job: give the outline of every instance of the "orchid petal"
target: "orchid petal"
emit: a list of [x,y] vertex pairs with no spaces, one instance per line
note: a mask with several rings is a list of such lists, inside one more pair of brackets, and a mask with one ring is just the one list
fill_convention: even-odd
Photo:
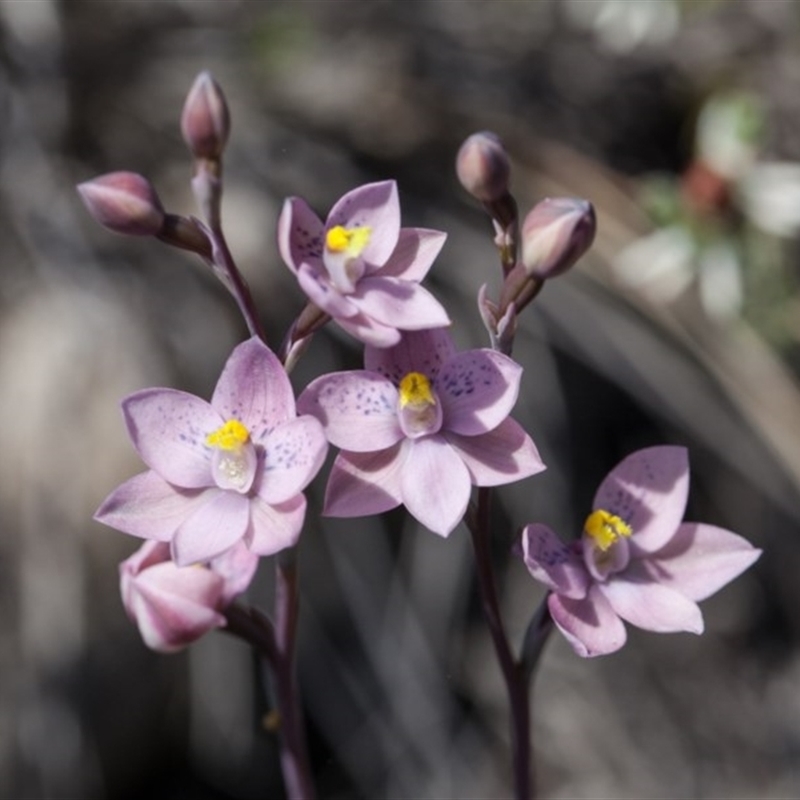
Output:
[[396,181],[384,181],[364,185],[350,191],[340,198],[332,208],[325,225],[326,231],[339,225],[347,229],[365,227],[370,228],[371,234],[360,256],[368,264],[381,266],[388,260],[397,243],[400,229],[400,209]]
[[178,490],[151,469],[128,480],[115,489],[102,503],[94,517],[98,521],[125,533],[143,538],[168,542],[183,522],[209,500],[204,491]]
[[368,346],[380,348],[392,347],[400,341],[401,335],[397,328],[384,325],[360,313],[347,319],[337,318],[336,322],[341,328]]
[[224,420],[237,419],[247,427],[253,441],[258,442],[276,425],[295,416],[295,400],[289,379],[279,360],[259,338],[253,337],[235,348],[227,361],[215,388],[211,404]]
[[130,556],[119,564],[120,587],[123,603],[130,617],[132,613],[130,607],[131,601],[131,591],[133,584],[133,579],[142,571],[157,564],[171,561],[169,543],[160,541],[147,540]]
[[471,437],[495,429],[507,417],[517,400],[522,369],[517,363],[500,353],[486,349],[463,351],[449,359],[442,367],[435,381],[435,388],[443,405],[445,429]]
[[251,523],[245,540],[252,552],[260,556],[269,556],[296,544],[301,534],[306,511],[306,500],[304,495],[299,494],[285,502],[277,505],[270,505],[258,496],[254,497],[251,504]]
[[273,505],[288,501],[303,490],[314,477],[324,462],[328,446],[322,426],[318,420],[312,416],[302,416],[280,425],[273,429],[264,442],[265,453],[263,467],[256,484],[255,489],[259,496],[268,503]]
[[205,401],[185,392],[171,389],[148,389],[132,394],[123,401],[122,408],[131,441],[143,461],[169,483],[187,489],[207,487],[214,484],[211,472],[211,451],[205,443],[206,436],[224,423],[218,413]]
[[351,318],[359,313],[357,307],[333,285],[328,275],[312,266],[304,264],[299,269],[297,273],[298,282],[301,288],[312,302],[332,317],[338,321],[344,318]]
[[441,436],[433,435],[417,439],[404,441],[403,446],[408,451],[401,478],[403,501],[410,513],[432,531],[444,537],[448,536],[461,520],[466,512],[470,494],[470,479],[469,472],[456,451]]
[[337,447],[356,452],[367,452],[385,449],[403,438],[397,417],[398,391],[388,380],[375,373],[364,371],[350,371],[328,374],[316,379],[298,397],[298,408],[301,413],[312,415],[321,422],[328,440]]
[[366,276],[358,282],[356,290],[348,296],[349,301],[366,316],[382,324],[404,330],[416,330],[447,326],[450,320],[445,310],[432,294],[418,284],[397,278],[378,276]]
[[402,502],[401,475],[405,459],[405,452],[399,443],[386,449],[370,453],[340,452],[333,464],[327,486],[323,514],[333,517],[357,517],[378,514],[396,507]]
[[445,242],[448,234],[438,231],[419,228],[400,228],[397,245],[386,263],[375,274],[385,277],[393,277],[408,281],[420,282],[425,277]]
[[544,470],[545,466],[532,439],[514,419],[507,418],[491,431],[475,436],[463,436],[446,431],[441,433],[458,453],[470,473],[471,483],[478,486],[492,486],[503,485],[538,473]]
[[208,568],[222,578],[224,582],[220,598],[220,607],[224,608],[237,596],[244,592],[252,581],[259,562],[259,557],[247,547],[244,541],[240,541],[220,555],[211,560]]
[[303,264],[322,266],[322,256],[324,229],[323,223],[310,208],[305,201],[299,198],[288,198],[284,203],[278,222],[278,244],[280,253],[287,266],[296,273]]
[[227,620],[216,610],[222,590],[222,579],[207,569],[190,567],[180,568],[170,561],[152,566],[133,577],[123,576],[125,606],[130,618],[134,620],[146,645],[159,652],[174,652],[181,649],[212,629],[224,626]]
[[617,614],[623,619],[640,628],[661,633],[682,631],[686,631],[698,634],[702,633],[704,626],[701,612],[696,603],[675,590],[657,583],[628,581],[618,575],[598,586]]
[[683,447],[661,446],[637,451],[626,458],[611,471],[601,484],[595,496],[593,509],[602,509],[619,516],[632,528],[631,546],[634,552],[653,552],[663,547],[676,532],[686,507],[689,483],[689,471],[687,451]]
[[676,590],[693,601],[700,601],[712,595],[743,572],[759,558],[761,551],[736,534],[712,525],[696,523],[683,523],[676,534],[658,553],[639,562],[653,581]]
[[609,603],[603,596],[596,585],[592,585],[585,599],[573,599],[552,593],[548,598],[548,607],[554,622],[578,655],[582,657],[592,657],[609,654],[618,650],[626,643],[627,635],[624,624]]
[[529,524],[522,531],[520,554],[532,577],[563,597],[582,600],[586,595],[591,581],[582,559],[575,549],[564,543],[547,526],[540,524]]
[[221,554],[243,537],[247,530],[250,511],[250,499],[234,491],[212,490],[207,493],[208,501],[200,507],[178,528],[172,541],[172,553],[174,561],[180,566],[207,561]]
[[377,349],[369,346],[365,347],[365,368],[370,371],[380,373],[390,380],[395,386],[399,385],[403,377],[411,372],[419,372],[425,374],[430,381],[434,381],[444,363],[456,354],[456,348],[446,327],[437,329],[404,332],[402,338],[395,346],[387,350]]

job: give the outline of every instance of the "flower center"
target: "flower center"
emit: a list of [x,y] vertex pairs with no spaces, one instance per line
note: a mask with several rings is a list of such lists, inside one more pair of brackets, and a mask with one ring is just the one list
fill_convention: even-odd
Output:
[[212,474],[218,487],[224,489],[231,489],[244,494],[251,488],[255,476],[257,461],[257,455],[247,427],[238,420],[232,419],[225,422],[221,427],[207,435],[206,444],[214,449],[212,460]]
[[441,428],[442,420],[442,409],[429,380],[424,374],[417,372],[410,372],[403,377],[399,385],[399,419],[401,427],[406,436],[413,438],[437,432]]
[[631,527],[620,517],[602,509],[597,509],[590,514],[585,523],[584,528],[585,533],[591,538],[598,549],[604,553],[608,551],[611,546],[622,537],[630,537],[633,532]]
[[325,239],[326,248],[333,253],[343,253],[352,258],[358,257],[369,241],[371,233],[371,228],[367,226],[353,228],[349,229],[342,226],[335,226],[327,231]]

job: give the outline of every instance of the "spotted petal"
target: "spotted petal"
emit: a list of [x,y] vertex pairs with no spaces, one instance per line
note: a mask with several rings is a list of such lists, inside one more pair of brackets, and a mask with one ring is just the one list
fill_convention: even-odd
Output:
[[366,452],[384,449],[394,444],[403,437],[397,418],[398,393],[396,388],[385,378],[375,373],[364,371],[349,371],[329,374],[316,379],[303,391],[298,399],[298,410],[304,414],[311,414],[321,422],[328,440],[337,447],[356,452]]
[[474,436],[494,429],[507,417],[517,400],[522,369],[517,363],[500,353],[486,349],[466,351],[456,354],[443,365],[436,379],[435,388],[443,404],[444,426],[447,430],[468,436]]
[[323,463],[327,452],[327,441],[321,424],[316,418],[306,415],[277,426],[266,438],[264,444],[265,452],[262,471],[254,488],[262,499],[272,505],[283,503],[300,493],[316,475]]
[[591,580],[581,557],[574,549],[560,540],[547,526],[540,524],[529,524],[523,530],[521,538],[520,555],[532,576],[553,591],[567,598],[580,599],[586,597]]
[[182,488],[197,488],[210,486],[214,483],[211,472],[211,452],[205,443],[206,435],[217,429],[224,421],[208,403],[193,395],[178,390],[157,388],[140,391],[126,398],[122,405],[125,420],[132,443],[145,463],[167,481]]
[[634,554],[641,551],[651,553],[663,547],[676,532],[682,520],[687,501],[689,482],[689,471],[687,451],[683,447],[661,446],[637,451],[626,458],[611,471],[601,484],[596,494],[593,509],[603,509],[619,516],[632,527],[631,547]]
[[289,379],[279,360],[259,338],[253,337],[236,347],[228,359],[216,386],[211,405],[225,421],[234,417],[244,423],[254,441],[258,442],[277,424],[295,416],[295,404],[293,392]]
[[280,253],[287,266],[296,273],[303,264],[322,265],[322,256],[324,225],[303,199],[293,197],[285,200],[278,222],[278,244]]
[[411,372],[422,372],[433,382],[444,363],[456,353],[456,348],[448,331],[444,327],[436,329],[404,332],[401,340],[394,346],[389,349],[379,349],[368,346],[365,349],[365,368],[370,371],[381,373],[397,386],[405,375]]

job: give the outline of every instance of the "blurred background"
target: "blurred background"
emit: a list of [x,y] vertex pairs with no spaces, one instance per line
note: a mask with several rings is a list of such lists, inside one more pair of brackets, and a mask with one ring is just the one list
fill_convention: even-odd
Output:
[[[247,335],[231,300],[202,263],[155,241],[115,237],[91,221],[74,190],[75,183],[121,168],[146,174],[171,212],[192,214],[191,165],[177,122],[194,75],[209,68],[227,95],[234,125],[226,157],[224,221],[229,243],[256,296],[274,347],[305,300],[278,256],[274,231],[283,197],[300,194],[323,216],[342,193],[368,180],[398,179],[405,225],[445,229],[450,237],[426,284],[446,303],[460,346],[486,346],[474,296],[484,282],[496,297],[500,272],[488,219],[455,180],[453,161],[462,139],[478,129],[496,130],[513,156],[512,187],[523,213],[545,195],[581,195],[596,204],[599,228],[595,246],[575,270],[549,284],[523,316],[514,354],[526,369],[516,417],[535,438],[549,470],[496,493],[495,557],[509,637],[517,644],[543,593],[508,551],[521,524],[541,520],[566,536],[578,534],[599,481],[618,460],[638,447],[669,442],[689,446],[693,477],[688,517],[732,529],[766,551],[754,568],[704,604],[706,634],[661,636],[632,630],[623,652],[593,661],[580,660],[557,634],[547,647],[533,693],[534,739],[542,796],[557,798],[800,797],[800,249],[800,10],[794,0],[375,0],[237,2],[232,0],[6,0],[0,2],[0,361],[0,796],[4,798],[281,798],[276,742],[261,724],[270,691],[246,646],[215,632],[182,654],[166,657],[146,651],[119,600],[117,565],[139,542],[90,521],[96,506],[118,483],[141,469],[124,432],[118,403],[130,391],[152,385],[174,386],[208,397],[230,349]],[[506,697],[476,598],[470,539],[462,527],[442,541],[396,510],[376,520],[319,520],[325,471],[309,491],[309,519],[301,546],[300,673],[316,779],[323,798],[497,798],[511,796]],[[320,332],[292,378],[297,390],[323,371],[360,366],[360,348],[333,327]],[[270,607],[270,564],[264,563],[249,599]]]

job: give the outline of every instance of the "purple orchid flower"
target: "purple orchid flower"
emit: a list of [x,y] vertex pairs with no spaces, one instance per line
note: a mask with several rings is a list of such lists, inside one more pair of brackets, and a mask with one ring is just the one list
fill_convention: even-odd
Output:
[[182,649],[209,631],[226,625],[226,618],[221,612],[250,585],[258,563],[258,556],[248,550],[242,541],[207,564],[178,567],[170,558],[170,547],[166,542],[146,541],[134,554],[120,564],[120,586],[124,606],[129,617],[137,626],[146,645],[156,651],[168,653]]
[[390,347],[400,342],[400,331],[425,329],[449,325],[450,321],[442,305],[418,283],[424,278],[443,245],[446,233],[418,228],[401,228],[397,187],[394,180],[362,185],[346,194],[334,205],[324,224],[301,198],[290,198],[285,201],[278,223],[278,243],[283,260],[295,274],[301,287],[312,302],[329,315],[344,329],[363,342],[376,347]]
[[236,347],[225,365],[210,404],[190,394],[172,389],[148,389],[129,396],[122,405],[131,441],[149,469],[122,484],[102,504],[94,518],[117,529],[136,536],[171,543],[172,557],[179,566],[209,561],[243,540],[254,554],[266,556],[297,543],[307,506],[302,491],[319,471],[328,447],[320,422],[309,416],[297,417],[291,384],[278,358],[255,336]]
[[331,443],[342,448],[333,465],[326,492],[324,513],[331,516],[348,517],[376,514],[404,504],[415,518],[439,535],[447,536],[463,517],[469,501],[471,485],[492,486],[510,483],[545,469],[534,444],[519,424],[508,416],[518,396],[522,368],[506,356],[485,348],[457,353],[449,334],[442,329],[405,333],[400,343],[390,349],[365,348],[365,370],[334,373],[315,379],[298,398],[298,408],[319,418]]
[[554,621],[579,656],[588,657],[611,653],[624,646],[627,635],[623,620],[642,629],[658,632],[688,631],[698,634],[704,630],[703,618],[697,602],[713,594],[753,564],[762,553],[742,537],[712,525],[682,522],[688,496],[689,470],[687,451],[682,447],[662,446],[637,451],[618,464],[600,484],[580,541],[565,545],[548,527],[533,523],[524,528],[519,552],[532,576],[549,587],[548,607]]

